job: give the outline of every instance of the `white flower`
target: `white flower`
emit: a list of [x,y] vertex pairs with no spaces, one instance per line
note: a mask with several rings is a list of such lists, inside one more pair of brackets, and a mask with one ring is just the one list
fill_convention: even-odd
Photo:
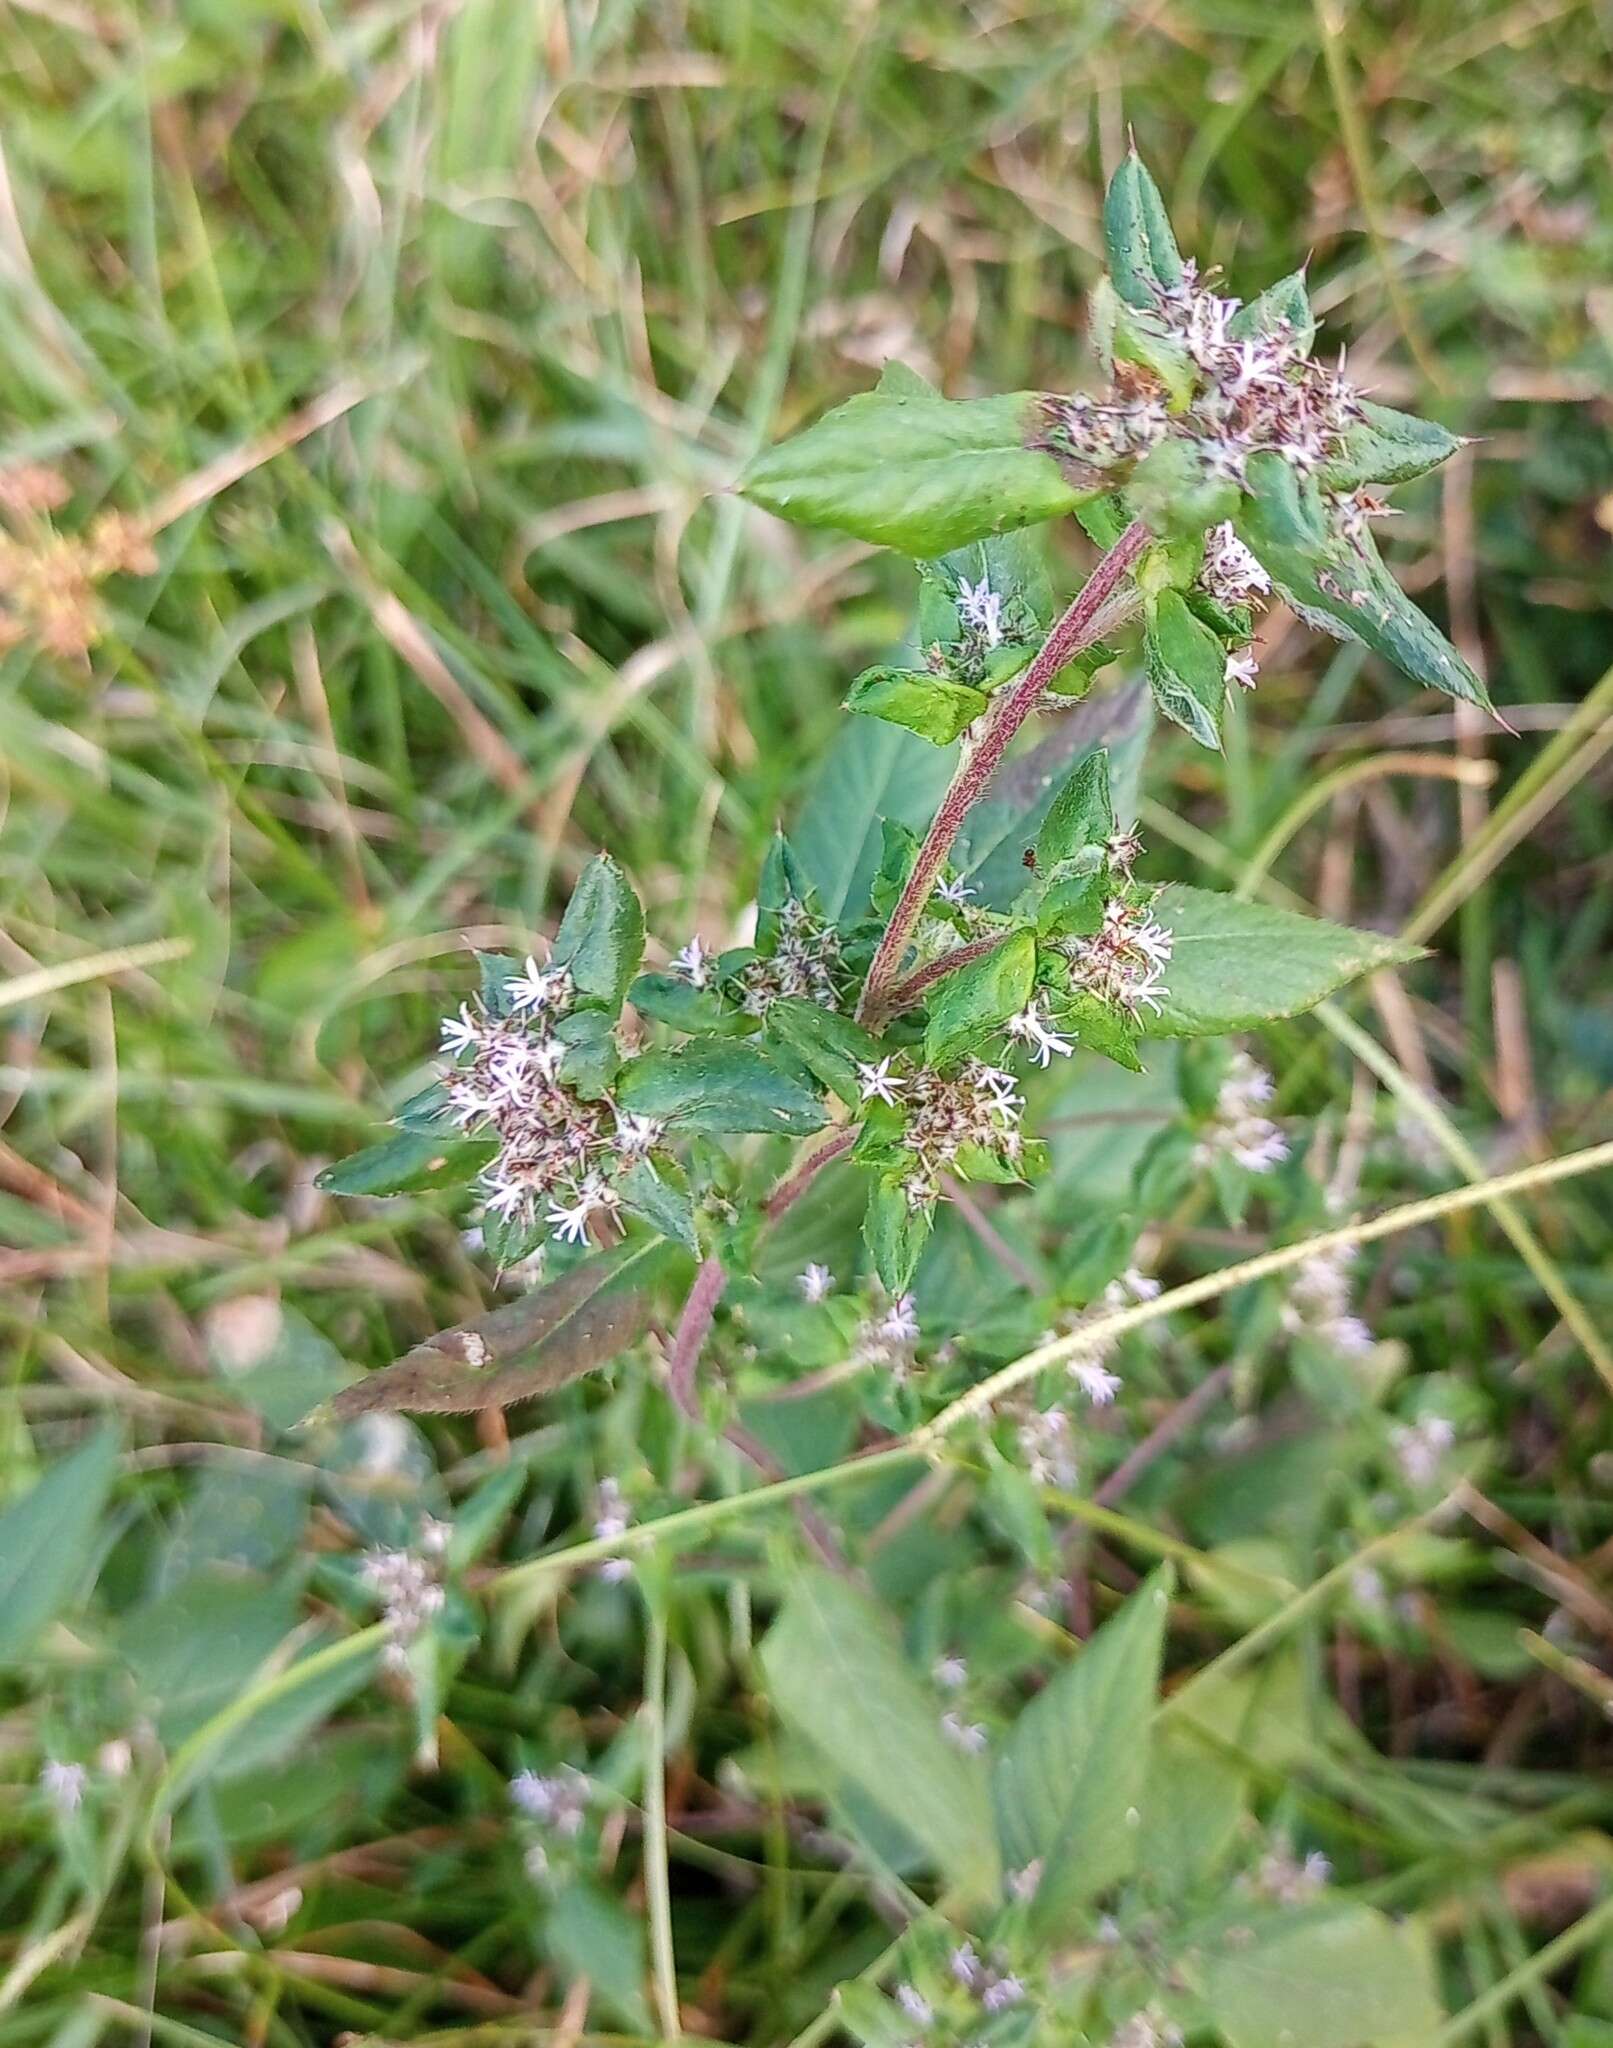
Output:
[[679,974],[697,989],[704,989],[710,981],[709,961],[713,957],[697,933],[680,952],[674,956],[670,964],[673,972]]
[[1006,1975],[993,1979],[981,1993],[981,2002],[985,2011],[994,2013],[1010,2008],[1023,2000],[1025,1993],[1023,1982],[1017,1976]]
[[582,1244],[588,1241],[588,1223],[592,1216],[602,1211],[614,1214],[620,1207],[620,1197],[598,1174],[589,1173],[580,1186],[572,1187],[570,1203],[552,1201],[546,1213],[546,1220],[563,1242]]
[[468,1005],[462,1003],[456,1015],[442,1020],[440,1027],[440,1050],[450,1056],[457,1056],[461,1053],[474,1050],[482,1043],[483,1027]]
[[1228,652],[1225,665],[1225,680],[1229,687],[1235,684],[1247,689],[1252,689],[1257,685],[1259,671],[1257,658],[1249,647],[1235,652]]
[[524,964],[524,972],[509,981],[506,991],[512,1006],[517,1010],[546,1008],[554,1004],[568,988],[570,977],[565,968],[540,969],[533,957],[528,955]]
[[1112,1310],[1123,1309],[1131,1304],[1154,1300],[1161,1292],[1161,1281],[1133,1266],[1128,1268],[1105,1288],[1103,1298],[1105,1307]]
[[983,575],[975,586],[960,578],[957,605],[960,616],[964,623],[983,635],[988,646],[996,647],[1002,639],[1002,595],[991,590],[988,577]]
[[936,885],[935,895],[938,900],[952,907],[962,909],[977,893],[962,877],[944,880]]
[[624,1534],[630,1525],[630,1518],[618,1481],[608,1477],[599,1482],[596,1499],[596,1516],[593,1526],[594,1537],[601,1540],[613,1540]]
[[127,1775],[133,1763],[133,1746],[126,1738],[112,1738],[101,1745],[97,1752],[96,1763],[102,1774],[111,1779],[120,1779]]
[[914,1341],[919,1333],[919,1325],[914,1309],[914,1297],[910,1294],[903,1294],[895,1299],[876,1325],[877,1333],[887,1341],[901,1343]]
[[76,1812],[82,1803],[89,1776],[84,1765],[78,1762],[47,1759],[41,1769],[39,1782],[53,1806],[63,1815]]
[[972,1945],[965,1943],[954,1949],[949,1959],[950,1973],[956,1981],[967,1987],[973,1987],[982,1975],[981,1967],[978,1956]]
[[1236,534],[1231,522],[1224,522],[1208,534],[1200,580],[1206,591],[1224,605],[1239,605],[1270,594],[1272,586],[1269,574]]
[[1456,1432],[1453,1423],[1446,1417],[1431,1414],[1412,1424],[1399,1426],[1391,1434],[1391,1446],[1403,1476],[1410,1486],[1426,1489],[1437,1481],[1444,1457],[1455,1442]]
[[1195,1163],[1207,1165],[1224,1153],[1250,1172],[1268,1172],[1288,1156],[1288,1142],[1278,1126],[1261,1112],[1274,1094],[1273,1078],[1244,1052],[1235,1052],[1218,1090],[1215,1108],[1193,1148]]
[[932,2006],[911,1983],[903,1983],[895,1989],[895,2001],[906,2018],[922,2029],[929,2027],[933,2023],[934,2015]]
[[939,1658],[933,1668],[932,1674],[936,1684],[944,1690],[953,1691],[960,1689],[967,1681],[967,1666],[964,1659],[954,1654]]
[[511,1803],[522,1813],[566,1838],[573,1838],[581,1831],[590,1795],[589,1781],[583,1774],[567,1766],[552,1774],[542,1774],[530,1769],[523,1770],[510,1780],[508,1790]]
[[796,1278],[796,1284],[804,1300],[810,1304],[816,1304],[826,1299],[833,1290],[835,1282],[833,1273],[826,1265],[811,1262]]
[[884,1057],[876,1064],[858,1061],[856,1068],[862,1101],[875,1099],[894,1107],[905,1085],[901,1079],[891,1074],[892,1058]]
[[1037,997],[1023,1010],[1009,1019],[1005,1028],[1009,1037],[1025,1043],[1032,1058],[1038,1066],[1045,1068],[1050,1065],[1053,1054],[1065,1057],[1073,1055],[1074,1044],[1056,1033],[1050,1028],[1044,1015],[1041,998]]
[[1078,1357],[1068,1362],[1067,1371],[1091,1403],[1099,1407],[1110,1405],[1122,1386],[1121,1378],[1110,1371],[1098,1360]]
[[618,1110],[616,1114],[616,1133],[619,1148],[623,1156],[631,1159],[641,1157],[656,1146],[664,1135],[665,1125],[661,1120]]
[[987,1732],[981,1724],[964,1722],[956,1713],[949,1711],[941,1715],[939,1724],[944,1734],[953,1745],[967,1754],[978,1754],[985,1749],[987,1742]]
[[1051,1407],[1031,1414],[1017,1427],[1016,1439],[1029,1476],[1035,1483],[1068,1492],[1074,1491],[1079,1482],[1079,1468],[1072,1440],[1071,1416],[1061,1408]]

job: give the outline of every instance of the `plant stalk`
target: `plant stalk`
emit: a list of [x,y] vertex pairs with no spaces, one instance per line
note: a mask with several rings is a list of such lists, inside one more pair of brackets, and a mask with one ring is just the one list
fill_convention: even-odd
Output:
[[1069,661],[1100,639],[1109,605],[1152,537],[1140,522],[1133,522],[1104,556],[1017,683],[994,702],[978,740],[967,748],[930,828],[871,965],[859,1003],[857,1020],[876,1028],[889,1013],[889,999],[913,935],[966,816],[985,791],[1012,739],[1040,702],[1046,687]]

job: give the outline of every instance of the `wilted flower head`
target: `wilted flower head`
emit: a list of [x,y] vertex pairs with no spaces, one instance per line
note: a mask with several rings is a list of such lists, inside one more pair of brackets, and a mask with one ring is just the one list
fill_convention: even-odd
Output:
[[1071,964],[1074,985],[1116,1008],[1134,1021],[1145,1007],[1159,1013],[1167,991],[1161,977],[1171,956],[1174,942],[1170,931],[1123,897],[1116,897],[1106,905],[1100,930],[1094,935],[1068,937],[1059,942],[1060,950]]

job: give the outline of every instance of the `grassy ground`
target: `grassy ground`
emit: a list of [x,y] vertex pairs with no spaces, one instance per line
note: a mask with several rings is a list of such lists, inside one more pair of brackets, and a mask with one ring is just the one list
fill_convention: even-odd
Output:
[[[839,726],[838,693],[903,627],[900,567],[799,538],[724,493],[746,454],[902,357],[959,392],[1077,382],[1103,172],[1135,124],[1187,245],[1253,287],[1309,254],[1317,303],[1365,382],[1478,438],[1441,484],[1407,494],[1396,568],[1485,670],[1517,733],[1501,735],[1298,631],[1278,630],[1225,764],[1164,746],[1144,819],[1163,867],[1202,881],[1266,870],[1326,912],[1389,928],[1419,915],[1432,966],[1275,1045],[1293,1102],[1369,1160],[1373,1200],[1408,1199],[1450,1179],[1451,1149],[1396,1093],[1431,1092],[1479,1177],[1613,1135],[1607,750],[1613,738],[1613,182],[1605,126],[1613,40],[1590,0],[1451,6],[835,4],[835,0],[321,5],[319,0],[30,0],[0,11],[0,349],[4,359],[0,849],[0,1486],[13,1493],[112,1410],[128,1432],[94,1637],[57,1636],[0,1681],[0,2048],[14,2041],[586,2038],[649,2027],[611,1972],[622,1921],[546,1930],[500,1825],[503,1778],[564,1728],[598,1746],[625,1738],[646,1693],[642,1624],[618,1588],[580,1580],[564,1616],[508,1612],[444,1703],[438,1771],[411,1771],[408,1713],[369,1690],[287,1762],[151,1807],[143,1763],[65,1831],[35,1787],[43,1758],[88,1752],[124,1698],[95,1642],[131,1660],[170,1758],[295,1626],[317,1634],[325,1608],[151,1607],[196,1558],[317,1562],[348,1539],[267,1472],[275,1422],[341,1358],[376,1365],[490,1298],[453,1218],[429,1202],[333,1205],[310,1184],[422,1070],[465,943],[524,945],[599,843],[629,866],[664,944],[731,920],[743,876]],[[1375,1324],[1475,1403],[1493,1459],[1400,1598],[1406,1634],[1308,1633],[1308,1662],[1372,1741],[1268,1755],[1372,1849],[1384,1902],[1423,1910],[1465,2038],[1603,2048],[1613,2037],[1606,1825],[1613,1492],[1607,1183],[1575,1180],[1530,1204],[1528,1250],[1482,1210],[1372,1268]],[[718,1827],[722,1761],[769,1739],[746,1663],[763,1523],[680,1574],[668,1712],[675,1927],[691,2031],[783,2042],[889,1937],[859,1880],[796,1853],[782,1794],[732,1837]],[[494,1532],[504,1561],[586,1529],[588,1487],[662,1428],[630,1374],[613,1393],[516,1413],[517,1463],[532,1482]],[[424,1497],[460,1500],[498,1468],[499,1447],[449,1423],[406,1440]],[[1179,1658],[1191,1665],[1254,1623],[1187,1590]],[[639,1899],[636,1805],[601,1851],[601,1894]],[[1222,1502],[1218,1541],[1261,1535],[1258,1512]],[[1124,1538],[1092,1564],[1105,1589],[1129,1584]],[[1209,1323],[1181,1338],[1185,1364],[1218,1355]]]

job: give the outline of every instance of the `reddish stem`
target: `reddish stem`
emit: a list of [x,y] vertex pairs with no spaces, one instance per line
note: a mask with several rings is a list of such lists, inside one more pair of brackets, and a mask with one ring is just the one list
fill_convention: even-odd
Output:
[[928,832],[868,973],[858,1010],[858,1020],[875,1027],[890,1013],[890,996],[911,939],[964,820],[990,782],[1011,740],[1039,703],[1046,688],[1069,661],[1101,638],[1104,611],[1152,538],[1145,526],[1134,521],[1105,555],[1016,685],[995,700],[978,739],[966,752]]
[[850,1126],[840,1130],[815,1151],[811,1153],[776,1185],[764,1203],[764,1216],[769,1223],[777,1220],[804,1192],[819,1172],[850,1149],[858,1135],[857,1127]]
[[682,1311],[675,1331],[669,1365],[669,1380],[672,1394],[680,1409],[692,1416],[698,1411],[695,1396],[695,1374],[699,1357],[726,1284],[726,1274],[721,1262],[712,1256],[701,1263]]
[[1000,947],[1008,935],[1005,930],[998,930],[983,937],[963,943],[917,970],[894,986],[887,994],[884,1004],[886,1016],[893,1015],[913,1006],[935,982]]

